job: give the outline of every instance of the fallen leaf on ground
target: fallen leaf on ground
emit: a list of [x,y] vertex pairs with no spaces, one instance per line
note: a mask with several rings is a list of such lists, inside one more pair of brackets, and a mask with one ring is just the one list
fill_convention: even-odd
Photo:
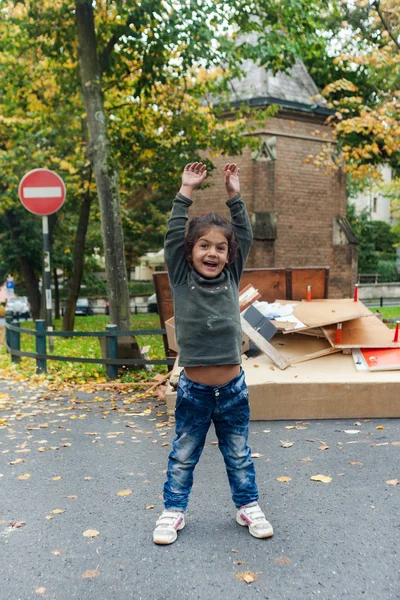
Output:
[[54,556],[58,556],[64,553],[65,553],[65,549],[55,549],[51,551]]
[[272,431],[269,429],[265,429],[267,430],[263,430],[263,433],[269,433]]
[[53,477],[52,480],[54,481],[58,481],[62,479],[62,476],[55,476],[57,477]]
[[377,425],[379,426],[376,426],[376,430],[384,430],[385,428],[385,427],[381,425]]
[[396,442],[391,442],[391,445],[398,446],[400,446],[400,441],[394,441]]
[[305,458],[298,459],[299,462],[309,462],[313,460],[309,457],[305,457]]
[[63,509],[56,509],[51,512],[54,514],[61,514],[65,512],[65,510]]
[[89,529],[83,533],[83,536],[88,537],[95,537],[99,535],[99,532],[97,530]]
[[279,557],[274,560],[275,563],[279,565],[286,565],[291,563],[292,561],[292,560],[286,557]]
[[331,477],[319,474],[316,475],[312,476],[311,475],[311,480],[325,483],[329,483],[333,480],[332,479]]
[[294,443],[289,441],[290,440],[280,440],[281,446],[281,447],[285,448],[289,448],[293,446]]
[[87,570],[82,574],[81,578],[92,578],[96,577],[100,575],[100,571],[96,570]]
[[344,433],[349,434],[356,434],[360,433],[360,430],[344,430]]
[[146,505],[146,510],[149,510],[154,508],[156,506],[154,505],[148,505],[147,507]]
[[278,477],[277,480],[281,482],[288,482],[292,480],[292,478],[287,476],[280,476],[282,477]]
[[251,454],[251,458],[259,458],[263,456],[264,455],[256,452]]
[[9,527],[15,528],[19,528],[24,526],[25,524],[25,522],[21,521],[17,521],[15,522],[11,522],[9,523]]
[[360,465],[364,464],[362,462],[354,461],[350,461],[350,464],[353,465]]
[[387,480],[386,482],[387,484],[396,486],[400,484],[400,481],[396,479],[392,480]]
[[132,494],[132,490],[130,489],[125,489],[127,490],[122,490],[117,493],[118,496],[127,496]]
[[16,479],[22,480],[26,480],[30,478],[32,476],[29,474],[25,474],[20,476]]
[[329,449],[329,446],[325,444],[326,445],[323,445],[319,447],[318,446],[318,450],[324,451],[323,450]]
[[246,572],[236,573],[235,576],[236,578],[245,582],[248,584],[252,583],[258,579],[256,574],[254,572],[248,571],[244,571]]
[[42,595],[46,592],[46,588],[42,587],[35,589],[35,593],[38,595]]
[[216,441],[212,441],[211,444],[215,446],[218,446],[218,442]]

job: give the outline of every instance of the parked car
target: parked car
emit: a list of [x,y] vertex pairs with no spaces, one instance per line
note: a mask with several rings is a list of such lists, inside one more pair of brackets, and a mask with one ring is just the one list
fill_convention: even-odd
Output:
[[6,316],[10,316],[16,318],[23,317],[27,319],[31,317],[31,307],[27,297],[23,296],[15,296],[8,299],[6,303],[5,312]]
[[75,315],[86,316],[92,316],[94,313],[93,308],[88,298],[78,298],[76,305],[75,311]]
[[148,298],[147,306],[148,310],[148,313],[157,313],[158,315],[158,311],[157,298],[155,293]]

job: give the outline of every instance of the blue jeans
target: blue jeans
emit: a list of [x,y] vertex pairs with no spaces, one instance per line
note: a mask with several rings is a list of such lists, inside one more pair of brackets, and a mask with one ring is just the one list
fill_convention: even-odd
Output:
[[248,392],[243,371],[231,381],[222,386],[207,386],[191,381],[182,370],[179,380],[175,412],[176,424],[176,433],[169,458],[166,482],[164,486],[164,508],[184,511],[187,507],[189,496],[193,483],[193,472],[203,450],[208,430],[213,421],[226,468],[234,504],[237,508],[258,500],[258,491],[255,479],[255,470],[248,444],[248,437],[250,412],[248,400]]

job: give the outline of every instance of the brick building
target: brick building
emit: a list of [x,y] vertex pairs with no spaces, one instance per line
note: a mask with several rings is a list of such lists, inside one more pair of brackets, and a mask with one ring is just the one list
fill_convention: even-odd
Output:
[[328,266],[330,270],[329,297],[351,297],[357,274],[357,242],[345,218],[346,208],[346,188],[345,175],[340,171],[331,171],[326,175],[323,170],[303,161],[310,155],[317,155],[325,143],[332,143],[332,130],[325,122],[330,112],[303,64],[297,63],[289,76],[282,74],[273,75],[249,61],[246,79],[232,82],[232,104],[247,101],[250,106],[264,108],[272,103],[280,106],[280,111],[255,133],[262,138],[262,148],[253,154],[247,148],[240,157],[220,157],[211,159],[217,167],[208,189],[197,192],[190,215],[212,210],[228,216],[225,204],[225,190],[221,175],[223,165],[227,162],[237,162],[240,167],[242,191],[252,222],[255,240],[247,263],[247,267],[278,267]]

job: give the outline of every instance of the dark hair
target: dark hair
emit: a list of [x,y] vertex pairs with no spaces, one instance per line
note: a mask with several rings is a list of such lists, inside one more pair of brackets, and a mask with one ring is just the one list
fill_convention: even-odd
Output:
[[228,243],[228,263],[230,264],[234,262],[237,256],[238,245],[230,222],[223,217],[214,212],[208,212],[196,217],[193,217],[188,224],[184,240],[184,248],[186,260],[191,263],[192,250],[198,239],[208,231],[213,228],[218,228],[226,238]]

